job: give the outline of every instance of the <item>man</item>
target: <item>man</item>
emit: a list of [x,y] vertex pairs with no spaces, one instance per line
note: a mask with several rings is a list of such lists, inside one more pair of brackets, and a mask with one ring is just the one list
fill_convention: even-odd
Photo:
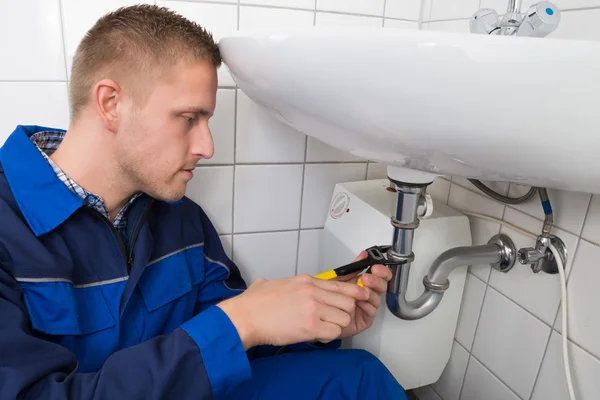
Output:
[[0,151],[0,399],[134,399],[405,399],[402,389],[379,360],[361,350],[337,350],[339,340],[367,329],[372,323],[391,273],[380,264],[363,278],[365,289],[355,284],[356,276],[347,281],[323,281],[307,276],[271,280],[259,279],[247,288],[236,266],[226,256],[213,226],[202,209],[183,195],[198,161],[213,155],[213,144],[207,121],[214,112],[220,56],[212,37],[199,26],[167,10],[153,6],[136,6],[117,10],[99,19],[81,42],[74,57],[70,86],[71,122],[68,131],[34,126],[18,126]]

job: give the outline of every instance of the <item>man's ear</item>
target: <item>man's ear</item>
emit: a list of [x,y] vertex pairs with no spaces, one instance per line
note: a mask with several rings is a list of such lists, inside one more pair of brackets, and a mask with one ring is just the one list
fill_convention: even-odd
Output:
[[106,129],[112,132],[116,132],[118,125],[118,110],[119,102],[122,101],[122,91],[120,86],[112,80],[108,79],[103,79],[94,86],[93,93],[93,99],[98,113]]

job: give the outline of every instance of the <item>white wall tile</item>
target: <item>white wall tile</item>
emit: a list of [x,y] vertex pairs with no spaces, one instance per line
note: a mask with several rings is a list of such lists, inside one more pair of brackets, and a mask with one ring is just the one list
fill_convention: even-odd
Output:
[[418,21],[421,9],[421,0],[386,0],[385,13],[385,17],[404,19]]
[[250,163],[304,162],[306,136],[292,128],[279,121],[241,91],[238,92],[236,155],[236,162]]
[[373,162],[369,162],[368,165],[367,179],[369,180],[376,179],[387,179],[387,165],[385,164]]
[[516,393],[523,398],[528,398],[532,391],[550,333],[551,329],[533,316],[492,288],[488,288],[486,295],[474,344],[472,354]]
[[[510,187],[510,183],[506,182],[482,181],[487,187],[502,195],[507,195]],[[452,182],[456,183],[466,188],[476,192],[485,196],[487,196],[482,192],[473,184],[466,178],[458,176],[452,176]]]
[[359,181],[363,181],[366,173],[367,163],[361,163],[359,164],[310,164],[306,165],[304,181],[304,189],[302,205],[301,228],[316,228],[323,227],[328,213],[328,208],[332,198],[334,188],[336,183]]
[[[238,16],[238,11],[237,2],[233,1],[236,5],[220,4],[193,3],[188,1],[162,1],[158,0],[156,5],[165,6],[193,21],[198,23],[212,33],[215,40],[218,41],[223,37],[237,32]],[[219,86],[236,86],[226,65],[222,64],[218,71]]]
[[547,37],[551,38],[557,38],[581,40],[600,40],[600,33],[597,29],[593,29],[600,17],[600,9],[595,9],[591,10],[573,11],[561,12],[561,20],[556,30]]
[[451,184],[448,180],[439,177],[435,178],[432,184],[427,187],[427,193],[431,195],[432,198],[436,200],[445,204],[447,203],[449,193]]
[[430,16],[432,20],[467,18],[471,17],[479,8],[479,0],[462,0],[458,1],[438,0],[432,0],[431,11]]
[[[553,332],[532,397],[532,400],[564,400],[569,398],[564,371],[562,350],[561,335]],[[600,377],[600,361],[573,343],[569,341],[569,359],[571,363],[571,374],[573,381],[573,387],[575,394],[578,399],[597,399],[600,395],[600,382],[597,377]]]
[[0,120],[0,145],[2,145],[8,136],[13,132],[17,125],[37,125],[55,128],[68,129],[69,117],[67,90],[67,84],[63,82],[0,82],[0,108],[2,112]]
[[240,6],[239,27],[240,31],[248,31],[266,29],[293,28],[313,26],[314,20],[314,11],[307,11],[280,9],[257,7]]
[[295,275],[296,261],[295,255],[297,251],[298,239],[298,231],[293,231],[289,232],[282,232],[234,235],[234,261],[240,270],[245,281],[249,286],[256,278],[263,277],[267,279],[271,279],[291,277]]
[[321,245],[323,229],[317,229],[313,230],[300,230],[299,248],[297,274],[301,274],[305,273],[312,276],[331,268],[331,266],[324,266],[320,265],[320,259],[319,255],[321,250]]
[[414,21],[410,21],[391,19],[386,18],[384,21],[384,28],[410,29],[419,29],[418,22]]
[[485,214],[489,216],[501,219],[504,211],[504,205],[482,195],[475,193],[457,185],[452,185],[449,200],[449,204],[452,208],[478,213]]
[[[508,5],[508,0],[481,0],[480,7],[481,8],[489,8],[493,9],[500,15],[502,15],[506,13]],[[522,11],[524,11],[524,2],[522,2],[521,12]]]
[[233,191],[233,177],[234,175],[233,166],[225,167],[197,167],[194,171],[194,176],[188,184],[186,192],[186,196],[199,204],[206,213],[219,234],[232,233]]
[[359,26],[382,27],[383,22],[383,18],[379,17],[361,16],[355,15],[321,12],[317,12],[316,19],[316,26]]
[[234,160],[234,146],[235,124],[235,89],[218,89],[217,94],[217,99],[215,113],[208,123],[211,131],[214,143],[214,154],[212,158],[200,160],[199,164],[233,164]]
[[[600,278],[600,269],[597,264],[600,259],[600,247],[582,240],[579,245],[567,284],[568,318],[568,337],[596,357],[600,359],[600,320],[598,310],[598,304],[600,304],[600,293],[596,284]],[[562,312],[559,312],[554,328],[561,332]]]
[[0,63],[0,80],[66,80],[59,0],[20,0],[18,1],[4,1],[0,3],[3,17],[0,26],[0,53],[7,57],[4,62]]
[[421,387],[414,389],[414,393],[418,396],[418,400],[444,400],[429,386],[423,386],[425,387]]
[[191,2],[209,2],[224,3],[228,3],[237,4],[239,0],[163,0],[165,1],[158,0],[157,3],[171,3],[184,1]]
[[235,173],[234,228],[235,233],[279,230],[298,229],[299,223],[301,189],[303,165],[269,165],[267,166],[237,166]]
[[[554,225],[577,235],[581,232],[591,195],[586,193],[568,191],[552,189],[548,189],[548,195],[553,211]],[[544,220],[544,213],[538,194],[526,203],[509,206],[524,212],[541,220]],[[511,184],[509,194],[512,197],[519,197],[527,193],[530,187],[519,185]]]
[[237,3],[235,0],[236,5],[221,4],[213,4],[185,1],[164,1],[158,0],[157,5],[167,7],[172,10],[197,23],[204,27],[213,34],[214,40],[219,40],[223,37],[231,34],[237,32]]
[[[497,218],[502,218],[505,206],[485,196],[470,191],[456,184],[451,184],[450,195],[448,205],[453,208],[483,214]],[[499,232],[499,224],[474,217],[469,217],[472,236],[473,244],[486,244],[492,236]],[[475,274],[483,280],[487,282],[491,268],[488,264],[470,265],[469,270]]]
[[519,400],[521,399],[479,362],[471,356],[465,379],[461,400]]
[[598,244],[600,244],[600,195],[594,195],[590,204],[589,210],[584,224],[582,235],[583,238]]
[[233,258],[233,236],[231,235],[220,235],[219,238],[220,236],[221,243],[226,254],[229,259],[232,260]]
[[73,56],[80,41],[88,30],[93,26],[100,17],[120,7],[129,6],[140,3],[150,4],[154,4],[154,0],[90,0],[86,1],[76,0],[61,0],[62,8],[64,37],[68,71],[70,73]]
[[[515,266],[506,274],[493,269],[489,281],[490,285],[551,326],[554,322],[559,305],[560,293],[560,287],[557,275],[550,275],[543,272],[536,274],[532,272],[529,266],[516,262]],[[513,209],[507,208],[504,218],[507,222],[511,223],[530,232],[541,232],[542,222]],[[523,235],[507,227],[503,226],[501,231],[509,236],[513,241],[517,249],[528,247],[535,247],[536,240]],[[561,238],[564,242],[570,254],[574,254],[579,239],[575,236],[559,229],[553,229],[552,233]],[[572,255],[566,267],[568,271],[572,262]]]
[[[583,8],[592,7],[596,7],[600,6],[600,0],[553,0],[552,3],[556,5],[560,10],[571,9]],[[523,4],[527,3],[527,5],[530,5],[538,2],[534,0],[524,0]]]
[[467,274],[460,310],[455,336],[456,340],[469,351],[471,350],[483,302],[486,289],[486,284],[472,274]]
[[469,358],[469,353],[459,344],[455,341],[453,345],[449,361],[440,378],[436,383],[432,384],[433,389],[445,400],[459,400],[459,397]]
[[307,142],[307,149],[306,162],[334,162],[362,161],[363,159],[346,152],[333,147],[319,140],[309,136]]
[[465,19],[459,19],[461,20],[445,21],[431,22],[426,24],[428,30],[433,31],[451,32],[464,33],[469,33],[470,31],[469,25],[469,21]]
[[240,4],[250,4],[268,6],[284,7],[295,8],[300,8],[305,9],[314,10],[315,6],[315,0],[240,0]]
[[422,21],[427,22],[431,20],[431,14],[433,2],[435,0],[422,0]]
[[317,10],[328,11],[334,11],[347,13],[383,16],[384,10],[384,0],[367,0],[369,1],[361,0],[317,0]]

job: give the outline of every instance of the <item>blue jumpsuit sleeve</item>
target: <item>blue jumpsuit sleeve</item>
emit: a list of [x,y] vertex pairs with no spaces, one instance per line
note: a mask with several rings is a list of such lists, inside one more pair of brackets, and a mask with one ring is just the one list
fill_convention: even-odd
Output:
[[[221,301],[242,293],[247,287],[239,269],[235,264],[226,254],[215,228],[203,210],[198,206],[202,223],[204,234],[205,279],[199,291],[196,308],[196,312],[200,312],[208,307],[212,306]],[[336,340],[326,344],[313,344],[304,342],[287,346],[259,346],[248,349],[247,354],[250,360],[271,356],[279,353],[327,348],[339,348],[342,340]]]
[[[46,400],[71,399],[128,398],[161,399],[167,398],[186,399],[211,399],[224,396],[226,391],[234,388],[240,383],[250,378],[250,367],[248,359],[234,326],[218,307],[210,307],[171,333],[113,353],[96,373],[77,373],[78,363],[74,354],[62,346],[34,335],[31,329],[29,317],[20,284],[0,266],[0,399],[42,399]],[[226,356],[226,365],[218,360]]]

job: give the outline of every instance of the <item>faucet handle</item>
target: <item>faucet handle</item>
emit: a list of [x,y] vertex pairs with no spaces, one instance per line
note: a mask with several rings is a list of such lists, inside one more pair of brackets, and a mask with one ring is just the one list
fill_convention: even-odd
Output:
[[561,19],[561,12],[555,5],[547,1],[543,1],[533,5],[528,9],[524,18],[516,34],[518,36],[540,37],[544,37],[553,32],[558,26]]
[[498,34],[501,28],[500,19],[496,11],[492,9],[486,8],[482,8],[477,11],[471,18],[469,22],[470,28],[470,33],[485,34]]

